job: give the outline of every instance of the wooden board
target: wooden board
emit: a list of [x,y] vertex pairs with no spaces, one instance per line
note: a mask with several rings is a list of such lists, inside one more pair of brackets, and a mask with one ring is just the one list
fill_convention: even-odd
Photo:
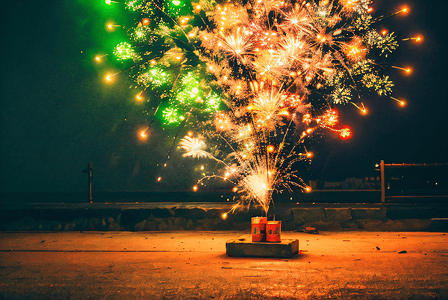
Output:
[[272,243],[270,242],[252,242],[252,238],[251,235],[244,235],[234,239],[227,241],[226,246],[226,255],[233,257],[259,257],[282,258],[287,258],[291,257],[299,252],[299,240],[287,239],[282,239],[281,242]]

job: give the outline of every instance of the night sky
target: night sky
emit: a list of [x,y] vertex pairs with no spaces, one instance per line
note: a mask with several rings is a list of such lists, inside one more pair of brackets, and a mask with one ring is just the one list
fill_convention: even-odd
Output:
[[[104,25],[109,18],[118,19],[116,12],[106,8],[101,0],[62,1],[50,0],[46,1],[9,1],[2,5],[1,27],[2,35],[1,58],[1,123],[0,192],[66,192],[86,190],[86,174],[81,173],[89,162],[93,163],[95,191],[137,190],[148,191],[189,190],[199,177],[194,169],[200,162],[182,158],[179,152],[174,153],[168,167],[160,173],[169,143],[162,137],[167,134],[156,125],[151,130],[149,139],[145,142],[139,141],[135,133],[139,126],[144,126],[146,120],[125,79],[111,87],[102,83],[103,70],[94,65],[93,58],[96,53],[110,51],[115,44]],[[374,165],[382,159],[387,163],[448,163],[447,72],[447,24],[448,0],[413,0],[409,2],[382,0],[373,2],[378,14],[389,14],[399,10],[401,4],[408,4],[411,10],[410,14],[388,19],[382,26],[404,38],[422,34],[425,42],[418,44],[402,42],[399,49],[388,62],[400,66],[412,66],[415,72],[410,76],[404,76],[400,70],[388,72],[395,84],[393,96],[407,100],[407,106],[403,108],[387,97],[363,99],[370,113],[362,117],[351,104],[341,110],[341,120],[354,128],[354,139],[343,141],[328,134],[321,138],[316,138],[313,148],[315,155],[312,165],[301,173],[305,179],[342,180],[349,176],[361,178],[374,175]],[[165,180],[158,184],[156,179],[161,174]]]

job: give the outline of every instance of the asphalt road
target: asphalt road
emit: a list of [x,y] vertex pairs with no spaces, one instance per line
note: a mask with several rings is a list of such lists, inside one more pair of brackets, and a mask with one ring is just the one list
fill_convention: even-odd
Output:
[[315,234],[283,231],[282,238],[299,239],[300,254],[288,259],[230,257],[226,255],[225,242],[248,232],[209,232],[178,231],[170,232],[0,232],[0,299],[336,299],[448,299],[448,239],[445,233],[409,232],[322,232]]

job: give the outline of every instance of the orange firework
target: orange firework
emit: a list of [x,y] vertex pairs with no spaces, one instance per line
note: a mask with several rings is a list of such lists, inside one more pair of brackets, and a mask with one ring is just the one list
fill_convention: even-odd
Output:
[[347,44],[344,48],[344,51],[348,59],[355,62],[360,61],[364,59],[367,52],[366,48],[363,46],[362,41],[360,37],[354,37],[351,42]]
[[351,136],[353,135],[352,130],[349,126],[345,126],[340,130],[339,135],[342,140],[347,140],[353,137]]
[[302,122],[306,124],[307,125],[309,125],[312,121],[312,117],[310,113],[307,113],[303,115]]
[[333,109],[328,109],[324,115],[322,117],[322,121],[325,126],[333,127],[334,126],[339,122],[339,116],[337,110]]

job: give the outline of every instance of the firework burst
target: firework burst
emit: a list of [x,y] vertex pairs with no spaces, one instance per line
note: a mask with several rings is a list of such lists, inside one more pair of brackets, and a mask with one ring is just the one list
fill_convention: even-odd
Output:
[[305,147],[315,131],[327,130],[345,139],[352,138],[353,130],[343,124],[334,105],[350,103],[365,113],[367,109],[358,99],[370,92],[390,96],[394,85],[389,76],[381,75],[385,68],[382,59],[399,47],[395,33],[381,32],[375,26],[386,17],[372,18],[369,0],[308,0],[304,1],[250,0],[243,3],[232,1],[220,4],[207,0],[202,0],[197,3],[182,0],[126,1],[126,8],[139,14],[134,26],[128,30],[130,40],[115,47],[113,55],[135,82],[135,87],[140,90],[139,97],[146,90],[153,100],[147,101],[163,124],[179,126],[178,134],[187,125],[194,126],[202,135],[195,138],[188,135],[179,142],[185,157],[215,159],[222,168],[200,178],[199,182],[216,177],[232,182],[244,201],[259,203],[267,214],[273,193],[296,186],[304,190],[310,189],[297,175],[297,163],[310,160]]

